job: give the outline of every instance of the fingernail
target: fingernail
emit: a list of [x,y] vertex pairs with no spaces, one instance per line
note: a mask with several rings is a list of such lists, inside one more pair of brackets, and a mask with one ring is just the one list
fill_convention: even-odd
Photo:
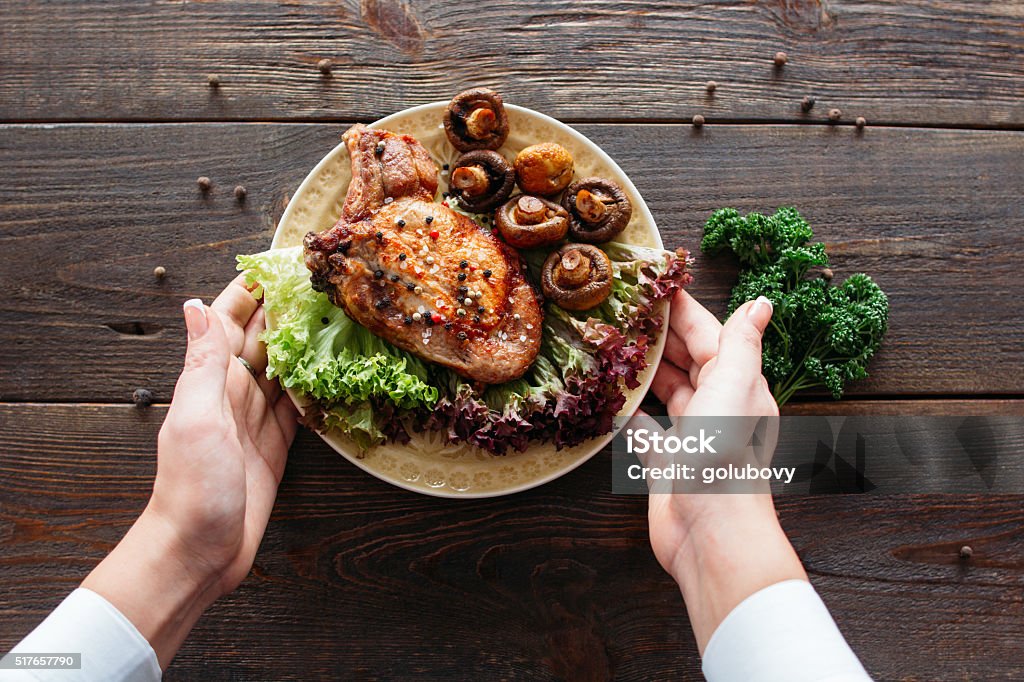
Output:
[[193,340],[199,338],[207,331],[208,323],[204,306],[201,299],[189,299],[183,303],[183,312],[189,340]]
[[761,315],[766,306],[770,314],[773,310],[772,302],[766,297],[762,295],[757,298],[752,306],[748,310],[748,317],[755,317]]

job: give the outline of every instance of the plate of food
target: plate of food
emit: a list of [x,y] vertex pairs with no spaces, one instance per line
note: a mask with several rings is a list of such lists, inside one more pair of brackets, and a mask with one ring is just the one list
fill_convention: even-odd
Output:
[[633,414],[648,389],[664,346],[668,298],[690,281],[688,252],[665,250],[651,212],[631,181],[607,154],[579,132],[541,113],[503,102],[498,93],[481,87],[457,94],[452,100],[413,107],[367,125],[356,124],[308,175],[288,204],[268,251],[238,257],[239,267],[263,298],[267,319],[268,376],[279,380],[301,411],[303,421],[348,460],[376,477],[412,491],[446,497],[489,497],[527,490],[569,472],[598,452],[613,438],[617,417]]

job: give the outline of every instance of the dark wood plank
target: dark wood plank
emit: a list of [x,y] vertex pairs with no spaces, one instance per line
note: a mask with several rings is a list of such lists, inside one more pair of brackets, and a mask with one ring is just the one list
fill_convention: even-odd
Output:
[[[774,0],[770,2],[577,2],[566,0],[530,5],[503,0],[481,0],[465,4],[370,0],[292,2],[140,3],[129,0],[95,3],[12,0],[0,6],[0,120],[133,120],[372,119],[408,106],[445,99],[472,83],[495,86],[512,101],[570,120],[638,118],[683,121],[700,112],[709,118],[824,121],[829,108],[842,108],[847,122],[862,114],[870,121],[956,125],[1021,126],[1024,122],[1024,31],[1021,2],[887,1],[864,4],[848,0]],[[324,57],[334,60],[333,78],[323,79],[315,64]],[[799,105],[804,95],[816,95],[818,104],[810,115],[802,116]],[[779,72],[771,62],[777,49],[787,51],[790,63]],[[720,83],[714,97],[707,97],[704,85],[709,78]],[[222,79],[218,91],[206,85],[211,72]]]
[[[212,298],[233,275],[234,255],[265,249],[288,196],[344,129],[333,125],[204,125],[15,125],[0,129],[0,235],[4,256],[0,261],[0,400],[127,401],[134,387],[145,386],[166,402],[179,368],[184,339],[179,306],[189,296]],[[731,204],[743,210],[772,210],[780,204],[798,205],[830,248],[838,276],[862,270],[872,274],[892,297],[891,332],[866,381],[853,387],[851,395],[1019,393],[1024,385],[1024,357],[1019,351],[1024,331],[1024,297],[1020,294],[1018,257],[1024,242],[1024,133],[875,128],[857,136],[852,130],[789,126],[708,127],[696,135],[685,125],[586,125],[579,128],[616,157],[649,202],[667,244],[697,249],[703,221],[717,207]],[[693,293],[719,315],[736,275],[730,259],[697,257]],[[194,179],[204,173],[217,183],[208,199],[200,195]],[[244,206],[236,203],[230,190],[239,182],[250,190]],[[167,267],[167,277],[159,282],[151,274],[156,265]]]
[[884,416],[1024,416],[1024,400],[1016,399],[967,400],[946,399],[942,400],[913,399],[909,400],[859,400],[855,399],[835,401],[825,399],[791,402],[782,407],[782,415]]
[[[271,524],[250,578],[205,616],[166,675],[167,680],[376,678],[447,677],[459,679],[694,679],[700,665],[682,603],[674,585],[653,560],[647,542],[644,498],[611,495],[607,452],[558,481],[512,498],[455,502],[417,496],[380,482],[348,464],[307,431],[294,446]],[[1024,674],[1020,650],[1024,621],[1020,595],[1024,585],[1024,496],[789,497],[777,499],[781,518],[819,591],[874,679],[1015,679]],[[154,471],[153,446],[164,408],[137,409],[123,405],[0,405],[0,650],[15,644],[112,547],[144,505]],[[972,545],[975,557],[965,563],[956,556],[963,544]]]
[[[933,399],[910,398],[902,399],[865,399],[851,398],[835,400],[828,396],[817,396],[804,394],[785,404],[781,409],[782,416],[1024,416],[1024,399],[957,399],[953,398]],[[664,416],[667,412],[665,407],[653,393],[648,393],[640,406],[650,415]]]

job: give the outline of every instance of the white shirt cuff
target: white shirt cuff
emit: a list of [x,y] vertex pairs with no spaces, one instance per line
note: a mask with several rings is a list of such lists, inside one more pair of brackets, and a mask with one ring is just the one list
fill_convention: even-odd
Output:
[[161,680],[162,674],[154,651],[148,642],[128,619],[102,596],[85,588],[77,588],[38,626],[13,649],[11,653],[81,653],[81,670],[0,670],[0,682],[10,682],[28,680],[48,682],[85,682],[99,680],[110,682],[152,682]]
[[709,682],[862,682],[871,679],[846,642],[824,604],[812,586],[804,580],[789,580],[769,586],[748,597],[731,611],[714,632],[705,650],[702,669]]

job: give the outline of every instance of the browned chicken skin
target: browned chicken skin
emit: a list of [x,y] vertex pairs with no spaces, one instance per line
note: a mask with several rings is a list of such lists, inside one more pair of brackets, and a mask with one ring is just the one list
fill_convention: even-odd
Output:
[[471,220],[432,200],[437,189],[437,166],[415,138],[370,129],[360,124],[353,127],[343,135],[351,157],[352,178],[339,222],[324,232],[307,234],[304,240],[305,262],[312,273],[313,286],[371,332],[422,358],[449,367],[463,377],[491,385],[520,377],[534,360],[540,348],[542,314],[534,288],[524,279],[518,254]]

